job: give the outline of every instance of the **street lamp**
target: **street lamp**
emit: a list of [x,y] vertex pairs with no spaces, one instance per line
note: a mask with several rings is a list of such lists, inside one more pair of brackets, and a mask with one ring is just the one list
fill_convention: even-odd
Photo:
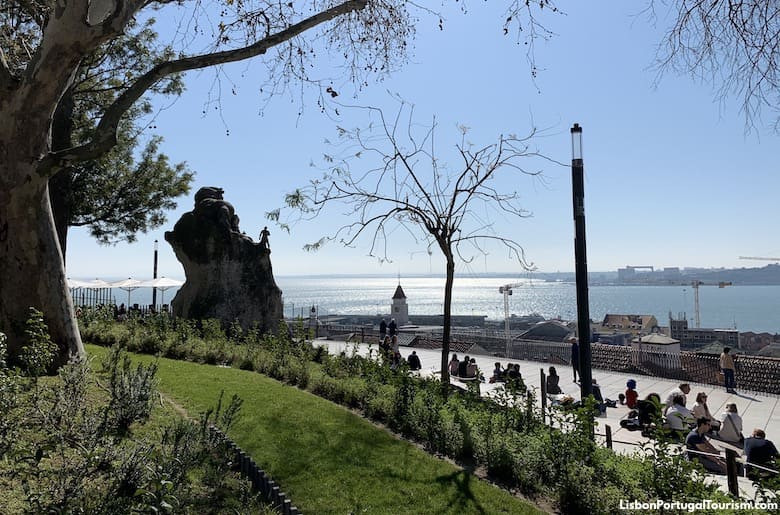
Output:
[[[153,279],[157,278],[158,253],[158,241],[156,238],[154,241],[154,248],[153,271]],[[153,286],[152,295],[152,305],[156,311],[157,288]]]
[[575,259],[576,281],[577,321],[579,344],[579,354],[581,390],[581,395],[584,400],[592,391],[592,382],[589,307],[587,267],[585,225],[584,192],[584,169],[582,149],[582,129],[576,122],[571,129],[572,145],[572,166],[573,215],[575,227]]

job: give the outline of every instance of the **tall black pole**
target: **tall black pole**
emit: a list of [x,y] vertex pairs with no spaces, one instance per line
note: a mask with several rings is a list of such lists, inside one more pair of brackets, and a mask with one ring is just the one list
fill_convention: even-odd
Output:
[[[153,279],[157,278],[158,251],[158,240],[154,240],[154,249],[153,272]],[[154,287],[152,293],[152,304],[156,310],[157,289],[158,288]]]
[[576,298],[577,302],[577,322],[579,342],[579,355],[581,390],[581,395],[584,400],[592,391],[590,328],[588,286],[585,225],[584,192],[584,168],[582,152],[582,129],[576,122],[571,129],[573,154],[572,164],[573,215],[575,227]]

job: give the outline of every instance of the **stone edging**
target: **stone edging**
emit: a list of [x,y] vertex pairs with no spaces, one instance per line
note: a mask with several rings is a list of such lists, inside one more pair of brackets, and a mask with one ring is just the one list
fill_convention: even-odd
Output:
[[234,461],[242,475],[251,482],[252,489],[261,493],[265,500],[280,511],[284,515],[300,515],[301,513],[299,509],[293,505],[287,494],[281,491],[281,487],[263,470],[257,465],[255,461],[234,442],[218,428],[214,426],[210,426],[210,431],[227,442],[230,451],[233,455]]

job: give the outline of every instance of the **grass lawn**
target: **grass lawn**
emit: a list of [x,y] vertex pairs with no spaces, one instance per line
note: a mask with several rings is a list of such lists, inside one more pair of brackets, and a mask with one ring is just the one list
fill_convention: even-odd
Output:
[[[540,513],[536,508],[446,462],[433,457],[335,404],[253,372],[165,359],[159,359],[159,389],[194,414],[214,406],[221,390],[225,390],[225,400],[237,393],[244,401],[240,418],[231,432],[231,437],[280,483],[303,513]],[[102,356],[108,349],[88,345],[90,355]],[[134,359],[147,362],[154,358],[134,354]]]

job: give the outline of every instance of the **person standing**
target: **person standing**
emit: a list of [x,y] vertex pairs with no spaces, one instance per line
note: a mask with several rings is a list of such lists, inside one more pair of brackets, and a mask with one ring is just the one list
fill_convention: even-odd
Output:
[[397,331],[397,327],[395,319],[393,318],[389,324],[387,328],[388,334],[391,338],[396,335]]
[[720,356],[720,360],[719,365],[724,375],[725,388],[728,393],[736,393],[735,388],[735,367],[733,359],[730,353],[730,348],[725,346],[722,353]]
[[457,357],[457,354],[453,353],[451,359],[449,363],[449,375],[452,376],[458,376],[459,364],[460,363]]
[[571,348],[571,363],[573,371],[573,382],[577,383],[578,379],[579,369],[579,349],[578,340],[575,336],[569,339],[572,345]]
[[387,334],[387,324],[384,318],[383,317],[379,325],[379,334],[380,342],[384,341]]

